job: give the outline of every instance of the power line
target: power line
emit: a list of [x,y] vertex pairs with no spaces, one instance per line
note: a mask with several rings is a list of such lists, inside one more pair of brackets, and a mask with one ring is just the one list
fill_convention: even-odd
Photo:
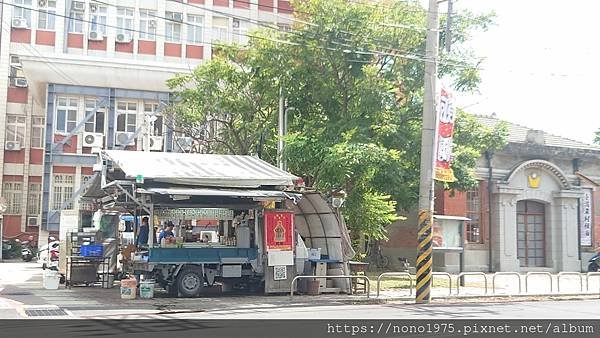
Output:
[[[332,51],[343,52],[347,54],[354,53],[354,54],[367,55],[379,57],[383,56],[404,58],[417,61],[430,62],[432,61],[415,54],[403,54],[407,52],[387,48],[394,53],[367,50],[361,51],[354,51],[346,49],[335,49],[327,47],[315,46],[316,48]],[[141,32],[148,35],[148,32],[146,32],[130,28],[122,27],[115,25],[106,24],[55,13],[51,13],[41,10],[15,4],[9,3],[10,6],[47,14],[69,19],[77,21],[95,24],[131,32]],[[238,33],[236,35],[240,35],[263,40],[297,46],[301,44],[283,40],[272,39],[254,35]],[[164,17],[158,17],[165,20],[175,21],[180,24],[192,25],[196,27],[205,28],[202,26],[191,23],[179,21]],[[204,9],[206,8],[194,5],[185,3],[181,3],[175,0],[166,0],[180,4],[198,8]],[[468,68],[473,68],[449,63],[439,63],[457,67]],[[238,16],[227,13],[215,11],[226,16],[237,18]],[[209,45],[226,45],[221,43],[216,44],[203,41],[201,43]],[[333,41],[335,43],[343,46],[352,48],[353,46],[347,44],[343,44],[339,42]],[[154,35],[169,38],[167,35],[155,33]],[[251,19],[242,18],[246,21],[254,23]],[[116,7],[115,5],[107,4]],[[300,33],[296,32],[297,36]]]
[[[370,50],[360,51],[351,51],[352,53],[375,56],[377,57],[382,56],[397,57],[427,62],[432,62],[432,60],[428,60],[426,56],[420,55],[416,53],[408,51],[403,51],[383,46],[375,46],[390,50],[395,53],[390,53]],[[279,31],[280,31],[278,27],[264,24],[250,19],[227,13],[218,11],[194,4],[186,3],[182,3],[176,0],[166,0],[166,1],[178,3],[178,4],[200,9],[206,10],[210,12],[215,12],[224,16],[237,18],[247,22]],[[467,66],[449,62],[444,62],[439,64],[441,64],[454,66],[460,68],[474,68],[468,65]],[[339,45],[352,48],[353,46],[341,43],[338,41],[330,41]],[[291,33],[302,37],[302,32],[292,30]],[[331,42],[320,39],[319,40],[323,42]],[[274,41],[278,43],[283,41]],[[327,47],[319,47],[323,48],[327,49]],[[246,36],[255,37],[251,35]]]
[[[32,53],[37,54],[37,56],[43,59],[48,65],[48,66],[53,72],[62,77],[68,81],[72,81],[74,83],[80,86],[79,82],[63,71],[59,68],[57,67],[38,50],[33,46],[29,44],[25,44],[26,48],[30,50]],[[3,31],[9,34],[10,36],[10,32],[6,27],[2,27]]]

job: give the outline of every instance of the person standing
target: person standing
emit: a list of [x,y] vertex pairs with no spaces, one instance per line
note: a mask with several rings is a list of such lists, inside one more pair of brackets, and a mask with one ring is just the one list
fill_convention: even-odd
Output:
[[144,246],[144,247],[148,246],[148,241],[150,229],[149,228],[148,217],[143,217],[141,226],[138,229],[136,245],[139,246],[137,247]]

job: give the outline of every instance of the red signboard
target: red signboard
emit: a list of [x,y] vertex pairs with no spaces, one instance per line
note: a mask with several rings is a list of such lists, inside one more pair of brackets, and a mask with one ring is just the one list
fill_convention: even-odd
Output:
[[294,215],[292,211],[264,210],[265,230],[265,240],[266,250],[280,250],[289,251],[293,250],[294,238],[294,228],[293,221]]
[[442,86],[440,100],[438,107],[438,125],[437,146],[435,172],[435,179],[439,181],[448,182],[453,182],[456,180],[452,169],[450,166],[452,159],[453,136],[455,116],[455,111],[453,105],[453,97],[451,92]]

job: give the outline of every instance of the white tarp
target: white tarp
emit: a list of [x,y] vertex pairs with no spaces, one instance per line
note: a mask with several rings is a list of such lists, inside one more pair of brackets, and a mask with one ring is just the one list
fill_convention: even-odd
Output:
[[308,192],[303,194],[303,198],[297,201],[297,205],[292,205],[295,213],[295,227],[304,240],[306,247],[313,248],[321,248],[321,255],[326,255],[330,259],[342,262],[346,262],[354,257],[355,253],[351,245],[349,234],[343,219],[339,217],[320,194],[315,192]]
[[164,195],[198,196],[214,196],[237,197],[247,197],[259,199],[269,199],[273,198],[284,199],[288,198],[293,199],[298,199],[300,196],[294,193],[287,193],[282,191],[270,190],[256,190],[234,189],[199,188],[151,188],[145,189],[141,192],[146,192]]
[[256,188],[262,186],[292,186],[297,177],[279,169],[264,161],[252,156],[175,153],[130,151],[117,150],[108,150],[101,152],[104,158],[110,161],[124,172],[127,178],[134,179],[139,175],[157,182],[185,185],[242,188]]

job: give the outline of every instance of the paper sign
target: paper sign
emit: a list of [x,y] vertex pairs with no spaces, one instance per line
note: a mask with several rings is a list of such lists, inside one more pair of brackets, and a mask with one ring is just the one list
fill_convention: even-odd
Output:
[[282,250],[289,251],[293,250],[294,239],[294,231],[293,220],[294,214],[290,211],[277,211],[265,210],[264,214],[265,226],[265,242],[266,250]]

